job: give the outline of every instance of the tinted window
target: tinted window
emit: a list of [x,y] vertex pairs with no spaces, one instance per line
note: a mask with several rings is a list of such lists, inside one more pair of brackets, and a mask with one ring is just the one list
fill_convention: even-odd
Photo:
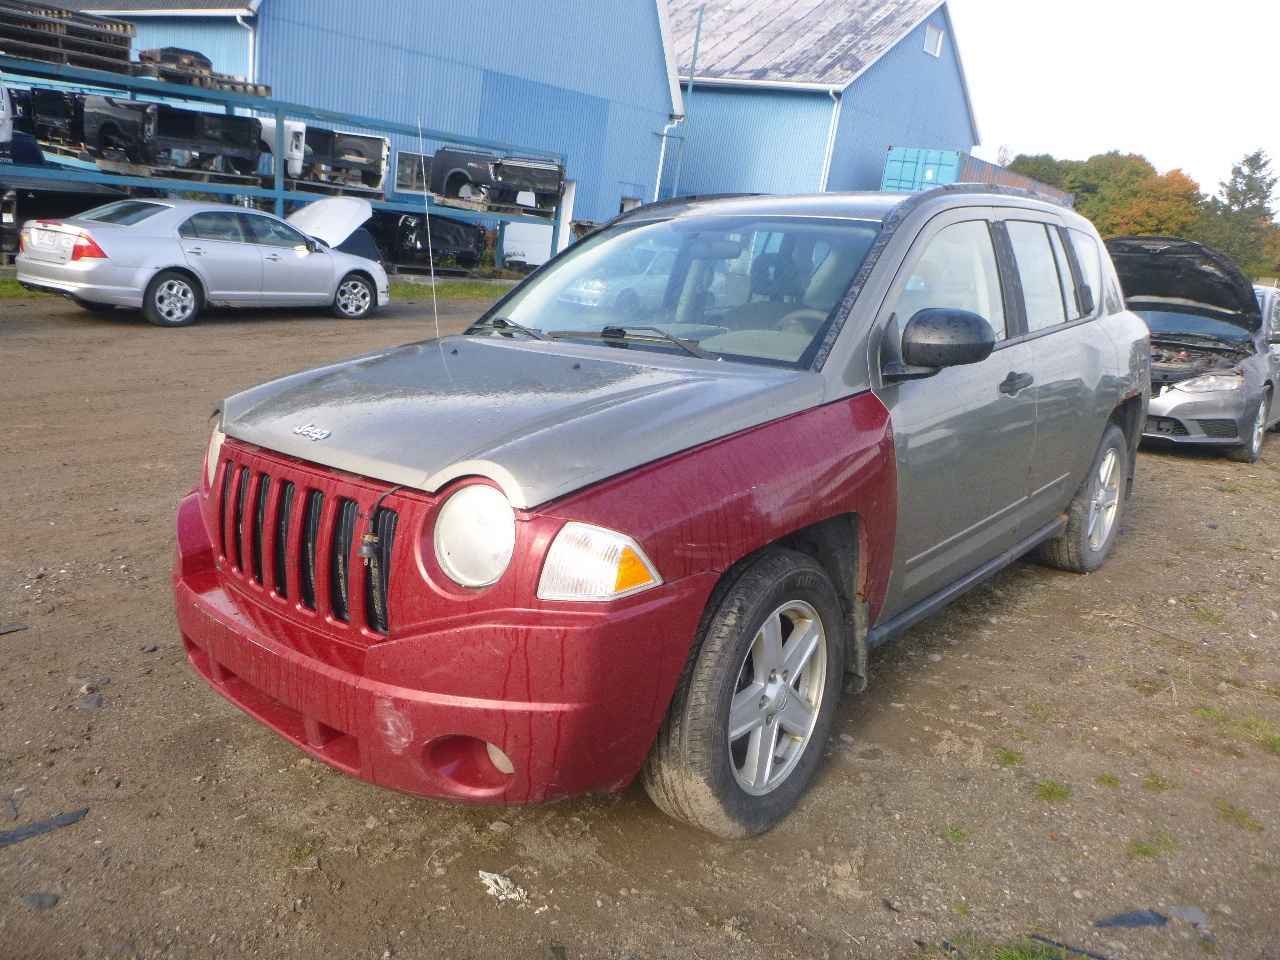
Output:
[[257,244],[277,247],[290,248],[307,247],[307,242],[305,236],[291,227],[279,221],[259,215],[242,215],[249,226],[251,241]]
[[1083,283],[1090,289],[1095,305],[1101,302],[1103,288],[1102,284],[1100,254],[1097,242],[1088,234],[1072,228],[1067,231],[1081,272]]
[[135,224],[168,208],[164,205],[137,201],[120,201],[95,208],[79,215],[77,219],[124,225]]
[[[539,272],[498,308],[500,315],[520,324],[573,339],[574,333],[599,334],[607,327],[653,327],[728,359],[803,366],[810,364],[844,294],[878,234],[879,223],[762,216],[687,216],[676,220],[621,223],[576,244],[551,267]],[[674,352],[674,345],[629,339],[626,348]],[[482,325],[475,332],[491,331]]]
[[235,213],[206,212],[194,215],[182,225],[179,232],[183,237],[234,242],[247,242],[239,215]]
[[998,268],[987,221],[967,221],[947,226],[930,240],[926,249],[914,266],[894,309],[900,330],[920,310],[928,308],[951,308],[973,312],[987,319],[999,340],[1006,337],[1005,316]]
[[1049,231],[1043,223],[1009,221],[1007,227],[1019,272],[1026,310],[1028,333],[1066,322],[1062,287],[1055,253],[1051,245]]

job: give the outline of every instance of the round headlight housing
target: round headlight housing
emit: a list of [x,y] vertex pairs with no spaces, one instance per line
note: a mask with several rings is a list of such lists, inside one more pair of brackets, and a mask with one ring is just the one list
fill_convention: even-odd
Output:
[[213,429],[206,455],[206,486],[212,486],[217,470],[221,449],[226,437],[220,424]]
[[478,483],[464,486],[448,498],[436,516],[433,537],[436,560],[443,572],[458,585],[472,588],[488,586],[496,582],[506,570],[513,555],[515,542],[515,513],[506,497],[494,487]]

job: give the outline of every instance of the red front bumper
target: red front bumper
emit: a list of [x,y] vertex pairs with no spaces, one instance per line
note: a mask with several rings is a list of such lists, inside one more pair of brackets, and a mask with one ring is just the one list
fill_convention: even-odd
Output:
[[[180,506],[174,580],[177,616],[190,662],[217,692],[319,760],[375,784],[420,795],[478,802],[535,802],[583,792],[617,790],[638,772],[666,709],[715,577],[689,577],[596,612],[506,611],[500,622],[453,622],[438,632],[378,642],[350,660],[356,670],[313,654],[332,642],[318,630],[272,620],[269,607],[224,586],[193,492]],[[499,747],[510,760],[515,772],[503,774],[489,758],[485,742]],[[429,690],[398,685],[387,678],[408,674],[429,678]]]

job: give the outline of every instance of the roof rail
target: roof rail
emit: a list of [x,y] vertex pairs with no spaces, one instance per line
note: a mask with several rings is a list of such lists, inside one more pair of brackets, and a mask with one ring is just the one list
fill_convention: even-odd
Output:
[[[979,182],[958,182],[940,186],[921,192],[916,196],[925,197],[943,195],[950,193],[974,193],[1000,195],[1032,199],[1073,210],[1072,204],[1059,197],[1026,188]],[[1073,201],[1075,195],[1068,195]]]
[[700,202],[762,196],[766,195],[758,192],[728,192],[707,194],[679,196],[652,202],[638,206],[619,214],[607,222],[604,226],[612,225],[630,218],[637,213],[654,211],[674,206]]

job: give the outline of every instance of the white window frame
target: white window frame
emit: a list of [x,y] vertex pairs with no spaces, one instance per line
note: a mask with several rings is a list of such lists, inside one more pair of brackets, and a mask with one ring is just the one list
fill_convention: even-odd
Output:
[[940,27],[930,23],[926,25],[924,37],[924,51],[928,54],[936,58],[940,58],[942,53],[943,43],[945,36],[945,31]]

